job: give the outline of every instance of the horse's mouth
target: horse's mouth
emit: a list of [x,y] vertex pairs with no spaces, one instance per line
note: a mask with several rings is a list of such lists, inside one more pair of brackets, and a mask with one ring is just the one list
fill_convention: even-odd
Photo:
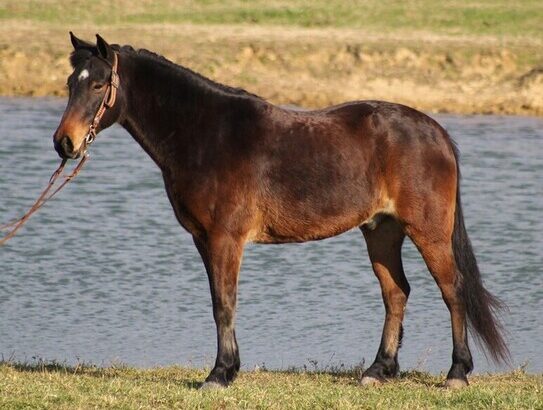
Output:
[[81,151],[86,152],[86,146],[84,150],[80,150],[76,152],[68,154],[66,153],[58,152],[58,149],[57,152],[58,154],[61,159],[77,159],[81,157],[82,153],[83,152]]

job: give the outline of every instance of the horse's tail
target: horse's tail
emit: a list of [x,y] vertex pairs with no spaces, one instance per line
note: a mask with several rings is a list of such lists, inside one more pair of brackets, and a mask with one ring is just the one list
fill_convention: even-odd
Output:
[[459,295],[464,302],[468,321],[468,327],[478,344],[487,351],[495,362],[509,362],[510,353],[502,335],[503,329],[501,324],[495,315],[505,307],[501,301],[490,293],[483,285],[476,259],[465,226],[461,204],[460,187],[459,155],[457,149],[453,146],[458,170],[456,203],[454,227],[452,238],[453,249],[457,270],[456,290]]

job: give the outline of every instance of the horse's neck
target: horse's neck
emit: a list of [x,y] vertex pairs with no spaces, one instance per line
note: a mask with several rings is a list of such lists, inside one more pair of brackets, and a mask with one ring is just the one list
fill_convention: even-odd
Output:
[[128,79],[125,91],[126,99],[126,111],[121,124],[145,150],[162,170],[176,166],[183,162],[183,156],[186,152],[187,145],[197,143],[197,138],[203,127],[211,125],[201,121],[203,112],[210,106],[217,103],[219,96],[215,96],[211,90],[205,88],[201,81],[194,81],[190,72],[174,72],[158,65],[154,70],[151,61],[144,59],[140,61],[136,59],[127,62],[126,75]]

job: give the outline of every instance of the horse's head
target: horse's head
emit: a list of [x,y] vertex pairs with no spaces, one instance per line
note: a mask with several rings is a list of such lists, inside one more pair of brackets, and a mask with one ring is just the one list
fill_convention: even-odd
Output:
[[110,126],[118,120],[121,112],[122,100],[117,92],[118,80],[116,69],[118,56],[111,46],[97,34],[97,45],[80,40],[70,32],[71,40],[74,50],[70,57],[70,61],[74,71],[68,78],[69,99],[63,116],[53,138],[55,148],[60,157],[73,159],[81,156],[92,141],[96,133]]

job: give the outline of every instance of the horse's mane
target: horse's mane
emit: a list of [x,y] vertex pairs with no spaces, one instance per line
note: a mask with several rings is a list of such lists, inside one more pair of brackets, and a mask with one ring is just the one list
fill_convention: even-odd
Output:
[[[190,77],[217,91],[232,95],[245,96],[260,99],[262,98],[241,88],[228,86],[214,81],[186,67],[177,64],[169,60],[163,56],[146,49],[135,49],[129,45],[125,45],[121,46],[117,44],[112,44],[111,47],[116,51],[144,58],[155,62],[169,68],[175,73]],[[97,48],[83,47],[74,50],[70,56],[70,62],[74,68],[92,56],[98,56]]]

